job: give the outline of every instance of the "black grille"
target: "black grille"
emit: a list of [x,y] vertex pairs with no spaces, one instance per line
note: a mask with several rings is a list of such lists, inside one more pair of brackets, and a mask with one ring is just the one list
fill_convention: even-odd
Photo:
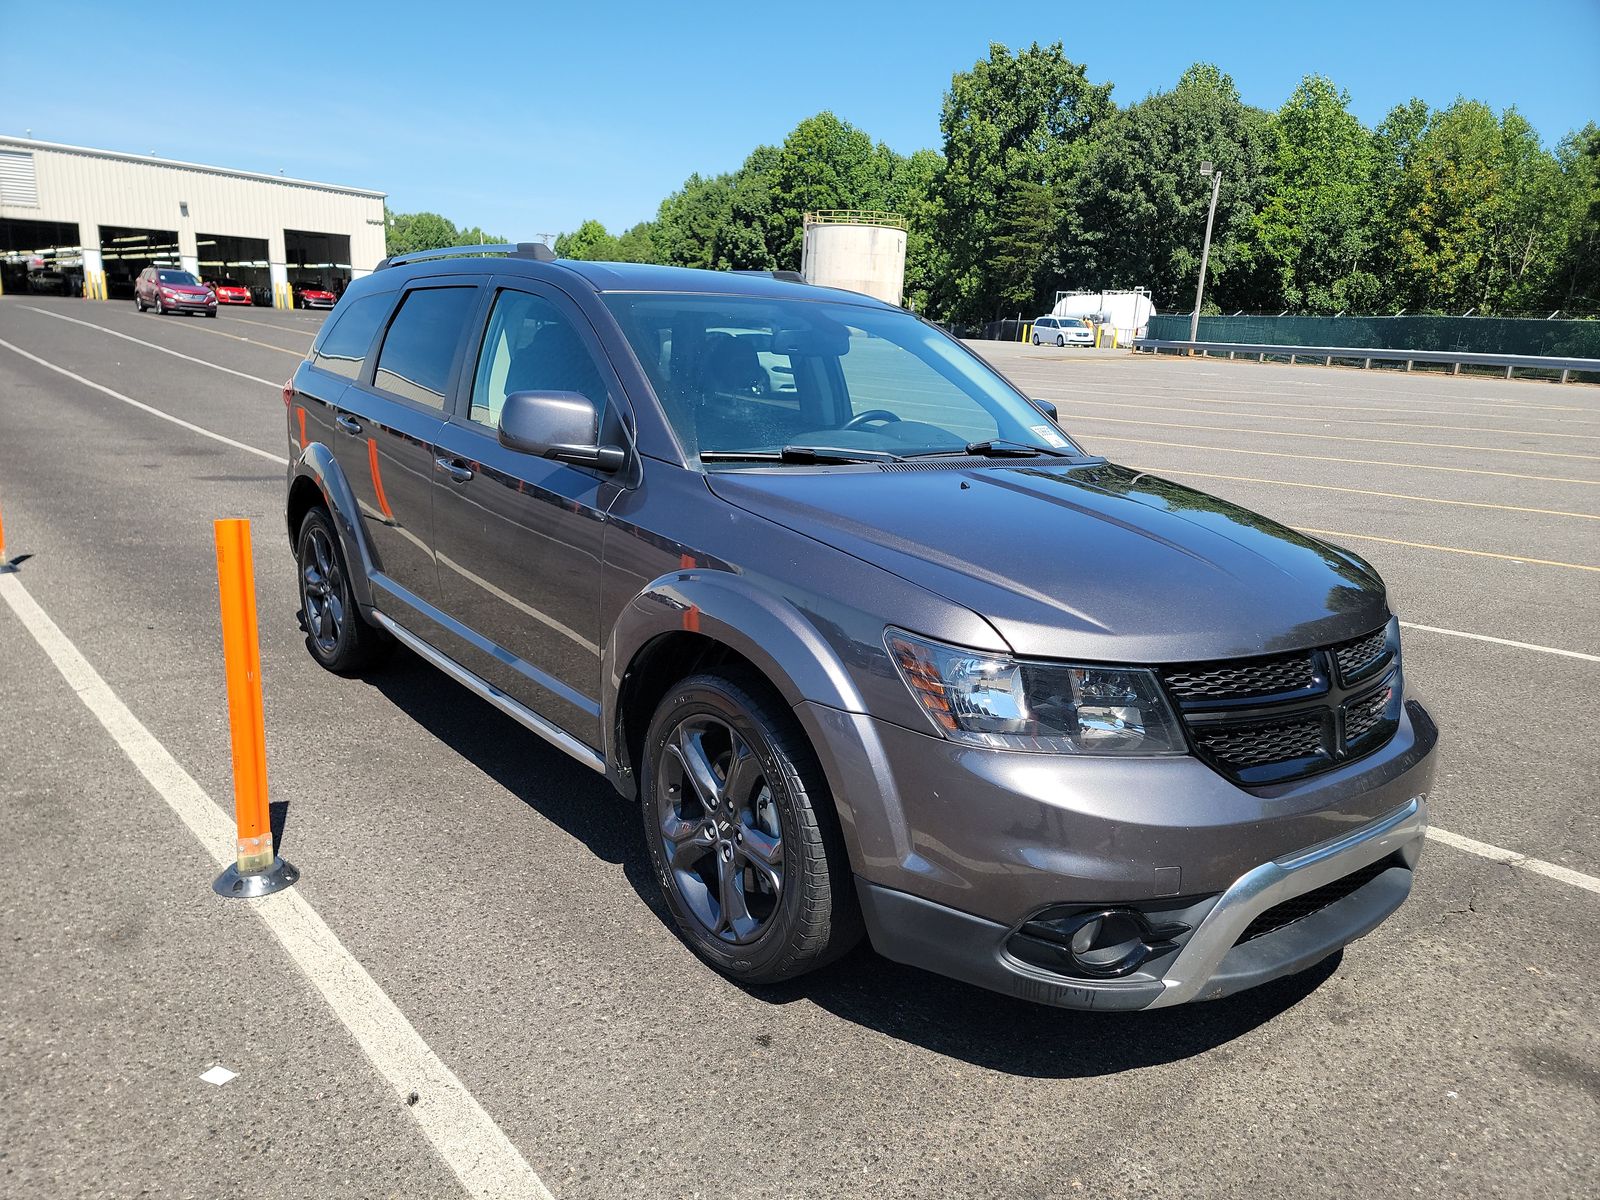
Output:
[[1337,646],[1334,651],[1341,680],[1348,685],[1372,675],[1388,661],[1388,630],[1384,628],[1362,638]]
[[1281,929],[1305,918],[1352,894],[1392,867],[1403,864],[1391,857],[1379,861],[1321,887],[1284,901],[1260,914],[1246,929],[1235,944],[1241,944]]
[[1386,744],[1400,724],[1400,677],[1398,647],[1387,628],[1330,647],[1265,657],[1169,666],[1162,670],[1163,679],[1178,706],[1199,755],[1228,778],[1248,787],[1290,782],[1371,752]]
[[1196,739],[1202,750],[1219,762],[1235,768],[1302,759],[1322,753],[1324,739],[1323,722],[1320,716],[1314,716],[1249,724],[1227,724],[1196,731]]
[[1384,721],[1389,708],[1393,690],[1391,686],[1385,685],[1345,705],[1344,729],[1346,743],[1357,742],[1375,729]]
[[1313,661],[1308,654],[1278,658],[1205,664],[1169,670],[1166,674],[1167,684],[1178,698],[1188,700],[1227,700],[1265,696],[1301,691],[1313,685],[1315,676]]

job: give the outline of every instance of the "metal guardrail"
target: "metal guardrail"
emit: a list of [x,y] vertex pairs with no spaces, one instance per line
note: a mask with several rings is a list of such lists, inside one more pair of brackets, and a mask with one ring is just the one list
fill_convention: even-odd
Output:
[[907,229],[907,219],[900,214],[876,210],[842,209],[825,209],[804,213],[803,225],[844,223],[880,226],[901,229]]
[[1462,365],[1504,367],[1507,379],[1519,368],[1561,372],[1560,381],[1566,384],[1572,372],[1600,375],[1600,359],[1568,357],[1399,349],[1299,346],[1138,338],[1130,344],[1135,351],[1164,352],[1198,352],[1208,355],[1224,353],[1231,359],[1240,354],[1256,355],[1259,361],[1269,357],[1287,357],[1291,364],[1300,358],[1322,361],[1327,366],[1335,360],[1362,362],[1369,369],[1374,361],[1404,361],[1409,372],[1415,363],[1445,364],[1453,367],[1452,374],[1458,374]]

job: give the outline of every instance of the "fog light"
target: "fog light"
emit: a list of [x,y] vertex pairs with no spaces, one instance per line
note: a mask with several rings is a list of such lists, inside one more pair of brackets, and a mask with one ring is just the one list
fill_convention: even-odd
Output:
[[1173,939],[1188,931],[1189,926],[1174,924],[1155,927],[1141,912],[1120,908],[1075,914],[1069,917],[1027,922],[1020,932],[1055,944],[1070,960],[1075,973],[1092,978],[1117,978],[1131,973],[1152,956],[1170,949]]

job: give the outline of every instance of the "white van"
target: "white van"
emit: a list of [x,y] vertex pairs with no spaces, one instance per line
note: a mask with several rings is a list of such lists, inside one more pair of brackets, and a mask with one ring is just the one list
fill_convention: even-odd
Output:
[[1091,345],[1094,341],[1094,334],[1090,325],[1084,320],[1073,317],[1041,316],[1034,321],[1031,340],[1034,345],[1049,343],[1059,347],[1070,344]]

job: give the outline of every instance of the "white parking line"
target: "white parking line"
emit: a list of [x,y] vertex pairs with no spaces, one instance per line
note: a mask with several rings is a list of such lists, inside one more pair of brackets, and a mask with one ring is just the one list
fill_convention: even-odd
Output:
[[87,321],[27,305],[21,305],[25,310],[86,327],[212,369],[262,384],[281,391],[283,381],[274,381],[222,366],[197,357],[190,356],[160,345]]
[[1404,621],[1399,621],[1401,627],[1457,637],[1594,662],[1600,662],[1600,655],[1546,646],[1507,639]]
[[[371,1064],[388,1083],[469,1196],[498,1200],[553,1200],[550,1192],[504,1133],[298,891],[285,891],[249,903],[349,1032]],[[225,813],[117,696],[14,575],[0,575],[0,596],[51,660],[54,666],[131,762],[220,866],[232,861],[235,830]]]
[[1461,851],[1514,867],[1518,867],[1560,882],[1600,895],[1600,878],[1596,877],[1444,830],[1430,826],[1426,832],[1427,837]]
[[37,356],[7,341],[0,340],[0,346],[30,361],[147,413],[214,440],[281,465],[287,465],[287,459],[206,429],[134,399]]

